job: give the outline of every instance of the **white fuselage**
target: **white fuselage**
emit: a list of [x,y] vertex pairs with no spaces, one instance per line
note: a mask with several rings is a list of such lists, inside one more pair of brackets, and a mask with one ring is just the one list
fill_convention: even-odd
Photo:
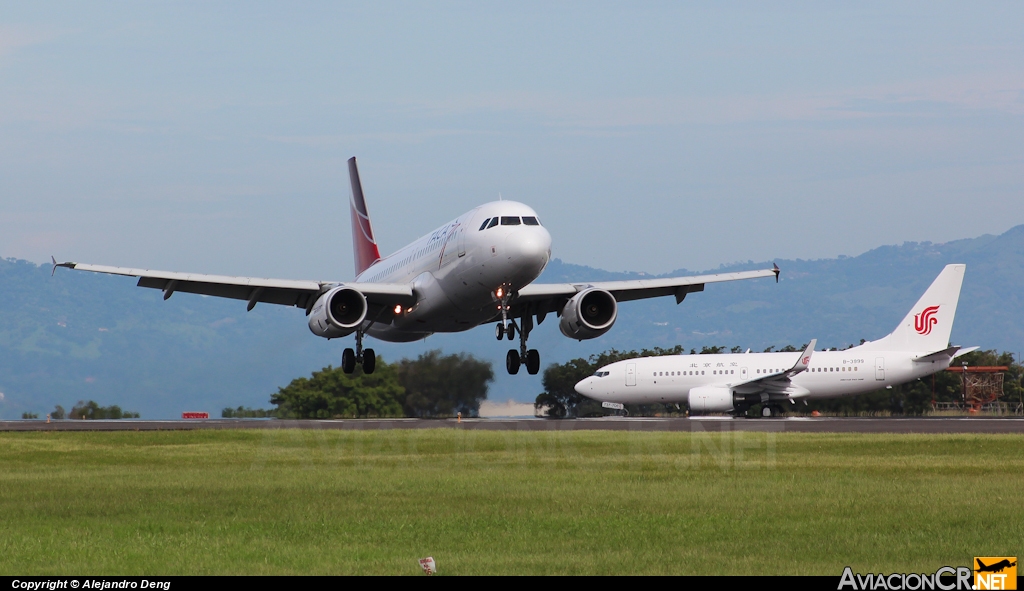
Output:
[[[787,371],[799,360],[800,352],[785,353],[707,354],[636,358],[610,364],[577,384],[576,391],[594,400],[630,404],[687,402],[692,388],[708,386],[728,386],[763,376]],[[883,351],[856,347],[848,350],[814,352],[807,369],[791,378],[791,385],[786,392],[769,392],[766,401],[808,400],[858,394],[902,383],[940,371],[948,367],[950,360],[947,356],[935,361],[916,361],[912,360],[930,352]],[[737,386],[736,390],[741,393],[746,389],[756,392],[761,386]]]
[[[391,324],[371,324],[366,333],[383,340],[401,342],[417,340],[435,332],[456,332],[468,330],[501,314],[495,290],[512,293],[534,281],[550,261],[552,237],[540,223],[534,210],[523,204],[511,201],[498,201],[482,205],[464,214],[370,266],[356,278],[356,283],[411,283],[417,296],[417,304],[397,315]],[[499,221],[481,229],[483,222],[495,219]]]

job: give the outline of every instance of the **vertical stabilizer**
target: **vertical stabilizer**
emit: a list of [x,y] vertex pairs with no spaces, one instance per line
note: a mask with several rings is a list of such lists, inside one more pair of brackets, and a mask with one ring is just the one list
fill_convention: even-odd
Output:
[[884,338],[869,344],[871,349],[884,349],[900,351],[929,352],[939,351],[947,348],[956,311],[966,266],[962,264],[947,265],[907,315],[891,334]]
[[372,229],[364,198],[355,157],[351,157],[348,161],[352,195],[350,203],[351,207],[352,232],[355,270],[357,276],[381,258],[379,250],[374,238]]

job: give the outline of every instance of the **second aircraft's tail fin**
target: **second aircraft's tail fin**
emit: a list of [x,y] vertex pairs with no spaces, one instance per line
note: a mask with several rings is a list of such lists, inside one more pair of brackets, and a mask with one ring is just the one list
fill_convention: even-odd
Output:
[[364,198],[355,157],[351,157],[348,162],[352,194],[350,203],[355,267],[355,272],[357,276],[381,258],[379,250],[375,241],[370,220]]
[[942,351],[947,348],[956,311],[966,266],[962,264],[951,264],[946,266],[894,331],[882,339],[864,345],[869,348],[903,351],[928,352]]

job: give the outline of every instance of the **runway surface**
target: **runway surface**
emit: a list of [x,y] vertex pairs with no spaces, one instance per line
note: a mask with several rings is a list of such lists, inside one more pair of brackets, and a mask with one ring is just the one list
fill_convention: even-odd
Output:
[[0,421],[0,431],[133,431],[223,429],[331,429],[368,430],[444,428],[478,430],[550,431],[597,430],[640,431],[734,431],[877,433],[1024,433],[1024,418],[997,417],[929,418],[815,418],[794,417],[771,419],[689,418],[635,418],[605,417],[590,419],[555,420],[529,418],[441,420],[407,419],[299,420],[230,419],[188,420],[65,420],[61,421],[29,420]]

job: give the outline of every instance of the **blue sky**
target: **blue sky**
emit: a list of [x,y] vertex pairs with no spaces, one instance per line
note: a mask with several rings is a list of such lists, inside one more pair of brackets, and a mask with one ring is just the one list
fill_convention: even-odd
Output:
[[878,245],[927,240],[936,242],[1003,231],[1024,221],[1024,5],[1017,3],[478,3],[230,3],[6,3],[0,4],[0,255],[42,262],[50,256],[84,262],[225,274],[344,280],[352,278],[345,159],[357,155],[381,250],[390,251],[497,194],[533,205],[553,233],[555,257],[617,271],[703,270],[734,261],[855,255]]

